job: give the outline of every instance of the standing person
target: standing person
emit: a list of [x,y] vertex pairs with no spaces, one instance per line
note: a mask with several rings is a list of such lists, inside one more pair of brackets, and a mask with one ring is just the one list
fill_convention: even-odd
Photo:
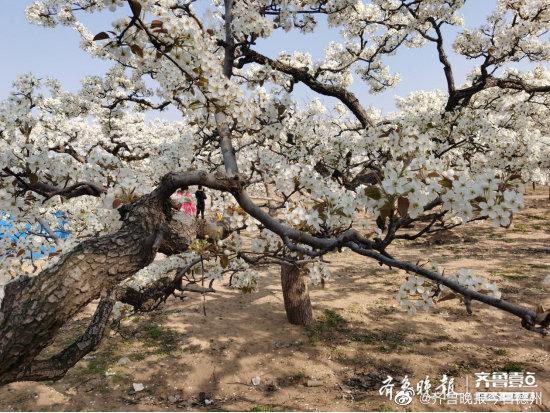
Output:
[[192,199],[190,192],[186,189],[183,194],[184,200],[182,204],[182,209],[186,215],[194,215],[196,211],[196,208]]
[[197,200],[197,209],[196,216],[198,219],[199,213],[204,220],[205,201],[207,197],[205,193],[202,189],[202,188],[201,184],[200,186],[199,184],[198,189],[195,193],[195,196]]
[[194,215],[196,212],[196,208],[192,199],[192,196],[189,191],[187,187],[181,187],[176,193],[177,202],[181,204],[181,210],[187,215]]

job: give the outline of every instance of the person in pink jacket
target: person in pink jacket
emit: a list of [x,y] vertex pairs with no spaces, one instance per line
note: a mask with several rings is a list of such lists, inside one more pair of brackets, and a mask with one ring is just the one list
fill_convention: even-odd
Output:
[[181,210],[187,215],[195,215],[197,210],[191,194],[189,193],[188,188],[181,188],[175,193],[178,198],[178,202],[181,202]]

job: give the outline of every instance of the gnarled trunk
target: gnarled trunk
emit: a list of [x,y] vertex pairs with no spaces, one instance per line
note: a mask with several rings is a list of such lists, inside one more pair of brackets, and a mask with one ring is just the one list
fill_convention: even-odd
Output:
[[[62,359],[36,360],[42,350],[50,344],[61,327],[88,304],[101,295],[105,295],[121,282],[149,264],[153,259],[162,239],[162,231],[169,217],[169,211],[163,199],[155,196],[146,196],[127,207],[122,228],[113,234],[89,239],[76,246],[73,250],[65,255],[54,265],[44,270],[35,277],[21,277],[5,285],[5,297],[0,306],[0,384],[27,379],[33,380],[59,377],[59,368],[52,369],[47,361],[59,363]],[[41,365],[48,367],[41,371],[36,367]],[[85,343],[79,346],[85,347]]]
[[[157,191],[131,204],[122,206],[123,226],[113,234],[89,239],[79,244],[55,264],[34,277],[19,277],[5,286],[5,297],[0,306],[0,385],[19,380],[46,380],[59,378],[83,356],[98,346],[108,325],[113,304],[117,300],[133,305],[136,310],[160,303],[176,290],[190,291],[191,286],[181,287],[181,278],[187,269],[183,269],[174,278],[166,277],[156,282],[144,291],[135,291],[129,288],[116,288],[120,283],[151,263],[158,251],[173,254],[185,251],[194,239],[207,237],[213,241],[225,238],[228,234],[227,222],[197,224],[193,218],[189,223],[171,220],[171,211],[166,195]],[[93,300],[101,296],[103,297],[86,333],[57,355],[47,359],[39,359],[40,353],[52,342],[60,328]],[[210,288],[203,291],[214,291]]]
[[285,309],[288,321],[292,324],[299,325],[307,325],[313,322],[312,308],[307,285],[307,279],[300,272],[300,267],[292,264],[281,264],[281,280]]

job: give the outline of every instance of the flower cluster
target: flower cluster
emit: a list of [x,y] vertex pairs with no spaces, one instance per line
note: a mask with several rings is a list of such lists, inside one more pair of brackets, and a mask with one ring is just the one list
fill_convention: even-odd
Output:
[[257,272],[254,271],[248,268],[247,268],[235,273],[232,278],[230,286],[233,288],[238,289],[245,293],[250,293],[257,290],[258,286],[258,281]]
[[126,281],[126,285],[138,290],[159,279],[166,276],[179,268],[184,267],[189,263],[194,256],[193,254],[185,254],[181,256],[174,256],[161,258],[154,261],[150,265],[139,271],[130,279]]
[[313,285],[317,285],[324,281],[331,279],[331,274],[330,270],[326,264],[319,261],[315,261],[308,269],[308,275],[310,280]]
[[[437,283],[416,275],[409,275],[398,291],[396,298],[402,308],[412,315],[419,311],[423,311],[431,309],[437,302],[460,297],[455,294],[452,289],[447,286]],[[487,280],[468,269],[459,269],[457,272],[445,277],[450,281],[454,282],[460,286],[492,296],[496,298],[500,298],[501,294],[496,285],[487,281]],[[435,272],[439,272],[438,268],[432,265],[430,269]]]

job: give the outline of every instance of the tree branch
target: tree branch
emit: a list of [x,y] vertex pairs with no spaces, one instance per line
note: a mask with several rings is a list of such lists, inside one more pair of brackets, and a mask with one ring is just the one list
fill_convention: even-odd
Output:
[[[228,121],[228,117],[221,111],[215,112],[215,119],[219,136],[220,148],[222,155],[226,172],[230,174],[239,174],[238,165],[231,137],[231,130]],[[225,77],[229,80],[233,72],[233,64],[235,57],[235,45],[231,26],[233,17],[232,14],[233,0],[225,0],[224,29],[225,27],[225,39],[224,46],[225,50],[223,66],[223,72]]]
[[185,266],[177,270],[174,278],[166,277],[162,277],[144,288],[139,290],[129,287],[122,287],[117,290],[116,295],[117,300],[133,306],[135,311],[149,311],[156,308],[177,290],[182,291],[191,291],[192,288],[185,289],[182,285],[183,276],[202,260],[198,257],[193,259]]
[[537,327],[537,315],[534,311],[507,301],[490,296],[467,288],[450,279],[444,277],[440,274],[422,267],[385,256],[375,251],[367,250],[352,242],[347,245],[354,251],[361,255],[373,258],[383,264],[417,274],[449,288],[453,291],[460,294],[468,299],[478,301],[512,314],[520,318],[522,322],[522,326],[528,330],[537,332],[543,335],[547,335],[550,322],[549,317],[539,323],[540,327]]
[[324,84],[308,73],[307,69],[297,68],[292,66],[269,58],[243,45],[241,49],[244,57],[240,61],[237,67],[243,67],[244,64],[253,62],[271,67],[276,70],[292,76],[295,81],[302,82],[313,90],[323,95],[333,97],[341,101],[356,117],[364,128],[375,125],[368,114],[354,94],[344,88],[332,85]]
[[[4,167],[3,170],[7,175],[15,178],[18,186],[22,188],[24,192],[31,191],[36,193],[44,197],[44,202],[49,199],[57,195],[66,198],[71,198],[88,195],[97,197],[106,192],[105,188],[90,182],[79,182],[64,188],[59,188],[54,186],[37,180],[33,182],[33,179],[25,174],[17,174],[8,167]],[[27,177],[28,181],[23,180]]]

